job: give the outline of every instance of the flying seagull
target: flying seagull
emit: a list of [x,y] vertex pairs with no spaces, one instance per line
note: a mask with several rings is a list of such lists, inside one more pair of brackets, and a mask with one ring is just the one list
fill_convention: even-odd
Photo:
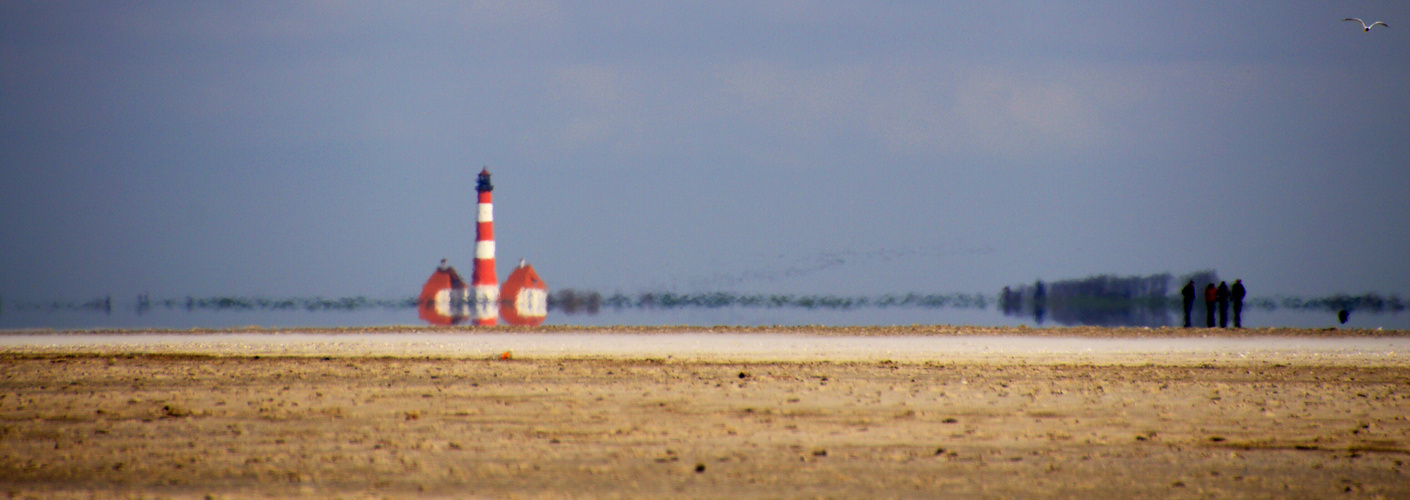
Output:
[[1368,32],[1373,27],[1377,25],[1386,26],[1388,29],[1389,25],[1383,22],[1378,21],[1372,23],[1368,25],[1362,20],[1358,18],[1347,18],[1343,21],[1355,21],[1361,24],[1363,31]]

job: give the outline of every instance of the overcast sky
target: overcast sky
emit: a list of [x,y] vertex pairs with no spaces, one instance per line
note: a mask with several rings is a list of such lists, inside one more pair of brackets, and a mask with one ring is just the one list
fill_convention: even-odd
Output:
[[[1410,4],[1402,1],[1079,2],[625,2],[481,1],[426,2],[0,2],[0,295],[7,299],[86,298],[100,294],[411,297],[443,257],[468,275],[474,251],[474,175],[485,166],[493,173],[500,278],[523,256],[553,288],[842,294],[994,292],[1006,285],[1107,274],[1184,273],[1213,267],[1225,279],[1243,278],[1254,296],[1410,291]],[[1366,33],[1345,16],[1390,23]]]

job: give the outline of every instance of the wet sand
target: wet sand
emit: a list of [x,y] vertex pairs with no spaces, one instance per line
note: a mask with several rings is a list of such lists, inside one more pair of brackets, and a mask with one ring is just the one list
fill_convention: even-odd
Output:
[[919,327],[908,329],[741,329],[481,330],[405,329],[186,332],[0,333],[0,491],[15,497],[487,497],[1147,497],[1410,498],[1410,353],[1407,332],[1238,331],[1217,335],[1126,329],[987,329]]

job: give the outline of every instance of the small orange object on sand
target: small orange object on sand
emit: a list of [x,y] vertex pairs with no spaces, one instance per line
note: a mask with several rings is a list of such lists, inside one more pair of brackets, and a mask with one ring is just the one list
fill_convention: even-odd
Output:
[[510,360],[512,357],[512,352],[510,351],[505,351],[500,355],[500,359],[505,360]]

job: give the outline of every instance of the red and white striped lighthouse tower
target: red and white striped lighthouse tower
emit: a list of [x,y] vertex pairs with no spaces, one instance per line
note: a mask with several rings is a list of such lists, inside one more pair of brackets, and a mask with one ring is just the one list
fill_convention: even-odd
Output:
[[478,176],[476,189],[478,194],[476,239],[472,280],[474,308],[473,321],[474,325],[496,326],[499,306],[499,288],[495,270],[495,245],[493,233],[493,223],[492,186],[489,171],[485,168]]

